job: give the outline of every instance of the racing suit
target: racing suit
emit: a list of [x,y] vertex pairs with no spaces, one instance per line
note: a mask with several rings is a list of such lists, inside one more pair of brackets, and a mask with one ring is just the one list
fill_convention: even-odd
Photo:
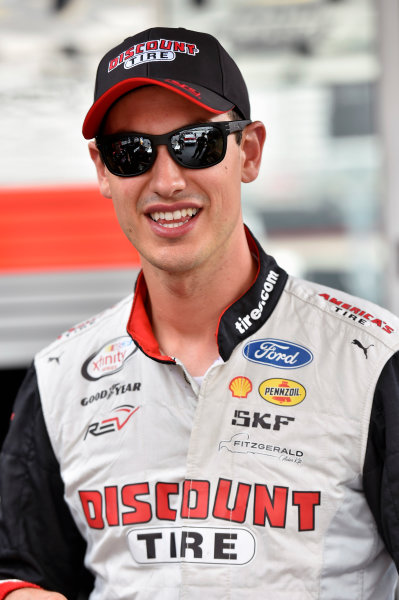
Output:
[[147,290],[142,273],[138,278],[132,305],[132,297],[66,333],[37,356],[16,401],[15,412],[1,457],[0,599],[11,589],[34,584],[75,597],[83,562],[95,581],[90,600],[163,600],[217,598],[236,600],[263,598],[274,600],[392,600],[399,554],[398,488],[399,416],[399,321],[388,311],[347,294],[287,276],[271,257],[266,255],[248,232],[251,249],[258,259],[258,275],[249,290],[222,313],[216,332],[220,358],[198,383],[178,360],[160,353],[145,310]]

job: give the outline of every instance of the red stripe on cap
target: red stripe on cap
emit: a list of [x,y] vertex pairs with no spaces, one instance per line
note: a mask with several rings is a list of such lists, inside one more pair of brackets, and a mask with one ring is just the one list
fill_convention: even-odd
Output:
[[82,130],[83,136],[87,139],[92,139],[97,133],[103,119],[107,111],[112,105],[117,100],[125,93],[146,85],[158,85],[180,95],[201,107],[214,114],[222,114],[235,107],[232,103],[230,106],[226,100],[226,109],[216,109],[207,105],[191,95],[188,91],[184,89],[165,82],[150,78],[135,78],[120,82],[111,88],[106,92],[92,105],[85,118]]

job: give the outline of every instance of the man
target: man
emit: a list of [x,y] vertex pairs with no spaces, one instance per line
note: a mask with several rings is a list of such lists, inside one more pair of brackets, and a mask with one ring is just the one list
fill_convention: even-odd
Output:
[[[133,296],[64,335],[38,355],[16,402],[14,417],[2,456],[2,522],[0,556],[1,596],[11,600],[55,600],[76,598],[83,563],[94,579],[93,600],[207,598],[294,600],[392,599],[397,577],[394,564],[399,558],[398,488],[399,372],[398,366],[399,320],[384,309],[340,292],[291,278],[259,246],[242,222],[240,186],[257,178],[266,130],[260,121],[251,122],[247,89],[237,66],[212,36],[182,29],[154,28],[133,36],[108,53],[99,65],[94,102],[82,126],[97,172],[101,193],[112,200],[122,229],[141,255],[142,267]],[[207,159],[181,150],[181,135],[213,139],[213,152]]]

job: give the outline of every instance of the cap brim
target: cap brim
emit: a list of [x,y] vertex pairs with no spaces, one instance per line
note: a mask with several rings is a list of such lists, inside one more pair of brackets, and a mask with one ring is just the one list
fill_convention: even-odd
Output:
[[83,135],[86,139],[91,139],[97,135],[100,125],[108,110],[113,104],[117,100],[126,93],[140,87],[148,85],[157,85],[168,89],[183,96],[192,102],[200,106],[210,112],[216,114],[222,114],[234,108],[234,104],[208,89],[201,86],[195,85],[182,81],[168,79],[148,78],[133,78],[119,82],[98,98],[92,105],[85,118],[82,129]]

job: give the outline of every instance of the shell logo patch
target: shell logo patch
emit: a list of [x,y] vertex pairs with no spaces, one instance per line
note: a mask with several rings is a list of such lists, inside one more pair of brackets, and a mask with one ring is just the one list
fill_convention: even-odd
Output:
[[229,384],[229,388],[232,393],[233,397],[242,398],[247,398],[248,394],[252,391],[252,383],[247,377],[239,376],[233,379]]
[[277,378],[275,378],[266,380],[259,385],[259,393],[263,399],[271,403],[281,406],[293,406],[302,402],[306,396],[306,389],[299,383],[295,381]]

